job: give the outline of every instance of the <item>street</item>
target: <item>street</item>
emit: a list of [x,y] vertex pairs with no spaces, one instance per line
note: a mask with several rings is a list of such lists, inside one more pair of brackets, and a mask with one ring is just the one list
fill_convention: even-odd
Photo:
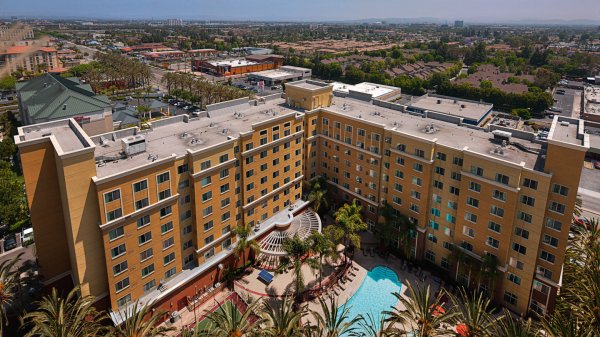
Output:
[[26,247],[19,247],[9,251],[0,255],[0,263],[11,260],[23,252],[23,256],[21,258],[21,263],[16,265],[19,266],[26,261],[31,260],[35,260],[35,243]]

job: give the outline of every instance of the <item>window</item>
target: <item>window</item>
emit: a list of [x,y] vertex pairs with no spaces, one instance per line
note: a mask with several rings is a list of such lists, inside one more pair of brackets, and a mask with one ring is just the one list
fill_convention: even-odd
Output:
[[419,186],[423,185],[422,184],[422,182],[421,178],[415,177],[413,177],[412,180],[412,184]]
[[434,182],[433,186],[438,189],[442,190],[444,185],[443,182],[436,180],[434,180]]
[[532,208],[535,204],[535,199],[533,197],[525,196],[527,195],[522,195],[521,198],[521,203],[526,204],[524,205],[532,206]]
[[494,205],[493,204],[490,208],[490,214],[491,214],[495,215],[499,217],[503,217],[504,213],[504,209]]
[[528,179],[530,178],[525,178],[523,182],[523,186],[534,190],[537,190],[538,183],[536,180]]
[[207,245],[214,241],[214,235],[211,234],[211,235],[205,238],[204,241],[206,245]]
[[430,220],[429,225],[429,227],[435,230],[438,230],[439,228],[439,224],[436,222],[432,220]]
[[527,248],[519,244],[513,242],[512,249],[520,254],[521,254],[525,255],[526,253]]
[[169,181],[170,177],[169,172],[166,172],[156,176],[157,182],[157,184],[163,183],[167,181]]
[[122,210],[121,208],[117,208],[117,209],[107,212],[106,216],[107,220],[107,221],[111,221],[121,217],[122,215]]
[[112,241],[123,236],[124,234],[124,230],[123,226],[119,226],[109,231],[109,240]]
[[483,168],[475,166],[472,165],[470,169],[470,173],[479,176],[483,176]]
[[558,239],[549,235],[545,234],[544,233],[543,240],[544,243],[554,247],[557,247],[558,245]]
[[202,202],[204,202],[208,201],[212,199],[212,191],[209,191],[202,194]]
[[425,259],[429,261],[430,262],[435,263],[435,252],[428,250],[427,250],[425,254]]
[[552,189],[553,193],[555,193],[563,196],[567,196],[568,194],[569,189],[567,187],[559,185],[560,184],[553,184]]
[[544,294],[548,294],[551,288],[541,282],[534,280],[533,283],[533,289]]
[[441,213],[439,209],[435,208],[431,208],[431,214],[436,217],[439,217]]
[[178,165],[177,172],[178,170],[178,174],[182,174],[183,173],[188,172],[188,164],[183,164],[179,166]]
[[443,161],[446,161],[446,154],[441,152],[437,152],[436,155],[436,159]]
[[117,275],[122,273],[128,269],[128,264],[127,260],[113,266],[113,276],[117,276]]
[[448,205],[447,203],[448,208],[455,210],[457,210],[458,204],[457,202],[452,201],[448,201]]
[[524,212],[519,212],[519,219],[525,222],[530,223],[532,222],[532,215],[529,214]]
[[550,218],[548,218],[546,222],[546,227],[559,231],[561,231],[562,227],[562,223],[560,221]]
[[463,228],[463,234],[469,237],[474,238],[475,236],[475,230],[472,228],[465,226]]
[[149,265],[145,267],[143,267],[141,271],[142,277],[143,278],[153,273],[155,269],[154,266],[153,262],[152,264]]
[[[170,237],[168,238],[162,242],[162,249],[164,250],[173,246],[174,244],[174,238],[172,237]],[[174,256],[174,253],[170,253],[173,254]]]
[[220,179],[223,179],[229,176],[229,169],[224,169],[220,171]]
[[456,223],[456,219],[455,216],[454,216],[450,214],[446,214],[446,221],[450,223],[454,224]]
[[554,201],[552,201],[549,208],[550,210],[558,213],[563,214],[565,213],[565,205],[559,203]]
[[205,170],[211,167],[211,162],[210,160],[206,160],[208,161],[201,162],[200,168],[202,169],[200,170]]
[[461,174],[458,172],[452,172],[451,175],[451,179],[459,181],[461,181]]
[[448,270],[449,268],[449,263],[447,258],[443,257],[442,256],[440,263],[441,267],[444,269]]
[[118,199],[120,199],[120,189],[119,191],[118,189],[113,191],[105,193],[104,195],[104,199],[106,203],[108,203]]
[[130,284],[129,277],[127,277],[122,280],[116,283],[115,286],[116,292],[119,292],[127,288]]
[[138,210],[148,206],[149,205],[149,201],[148,198],[143,198],[143,199],[135,201],[135,209]]
[[540,255],[540,259],[544,260],[550,263],[554,263],[555,261],[555,255],[552,254],[544,250],[543,249]]
[[183,189],[189,187],[189,179],[184,179],[186,180],[181,180],[178,185],[178,189]]
[[162,225],[161,226],[161,235],[166,233],[172,230],[173,230],[173,223],[174,222],[170,221]]
[[477,215],[473,214],[469,212],[465,212],[465,220],[475,223],[477,222]]
[[147,189],[148,185],[147,180],[144,180],[137,182],[133,184],[134,193],[135,192],[139,192],[143,190]]
[[171,192],[170,189],[165,189],[167,190],[160,191],[158,195],[158,199],[161,200],[165,199],[171,196]]
[[419,163],[414,163],[413,165],[413,169],[418,172],[423,172],[423,165]]
[[137,220],[137,227],[138,229],[147,225],[150,223],[150,217],[149,215],[145,215]]
[[152,233],[150,231],[145,233],[144,233],[138,236],[138,244],[141,245],[150,241],[151,241],[152,237]]
[[525,239],[527,239],[529,238],[529,234],[528,230],[526,230],[520,227],[516,227],[515,230],[515,235],[516,235]]
[[203,225],[203,228],[205,232],[212,229],[214,226],[213,220],[211,220],[209,221]]
[[201,187],[204,187],[210,184],[211,184],[211,176],[208,176],[201,179]]
[[486,243],[490,246],[497,249],[499,246],[499,241],[497,239],[488,236],[487,238],[487,242]]
[[460,193],[460,189],[456,187],[452,186],[449,189],[449,191],[450,193],[458,196]]
[[161,218],[169,215],[172,213],[172,208],[170,205],[160,209],[160,216]]
[[156,287],[156,280],[152,279],[154,280],[152,280],[148,282],[143,285],[143,290],[145,294],[151,290]]
[[231,216],[230,217],[230,213],[229,211],[224,213],[223,213],[221,217],[221,221],[223,222],[229,220]]
[[497,173],[495,177],[495,181],[505,185],[508,185],[509,181],[509,177],[503,174]]
[[437,243],[437,237],[430,233],[429,235],[428,233],[428,240],[434,243]]
[[508,273],[507,279],[512,282],[518,285],[522,284],[521,283],[521,278],[512,273]]
[[477,183],[473,182],[470,182],[469,184],[469,188],[471,191],[480,192],[481,190],[481,185]]
[[479,204],[479,200],[468,196],[467,199],[467,204],[473,207],[478,208]]
[[504,299],[504,302],[514,306],[517,304],[518,299],[517,295],[507,291],[505,291],[503,299]]
[[495,190],[494,191],[492,197],[495,199],[502,201],[506,201],[506,195],[503,191]]
[[223,208],[229,205],[230,203],[230,198],[228,197],[226,198],[221,200],[221,208]]
[[425,157],[425,152],[423,150],[419,149],[415,149],[414,154],[414,155],[418,157],[423,158]]
[[536,274],[546,278],[551,279],[553,274],[551,271],[541,266],[536,266]]
[[142,261],[142,262],[152,257],[153,255],[153,250],[152,248],[148,248],[140,253],[140,261]]
[[461,243],[461,247],[466,250],[469,251],[473,251],[473,245],[465,241],[462,241]]
[[229,191],[229,183],[227,183],[220,186],[220,194],[225,193]]
[[227,161],[228,161],[228,154],[223,154],[225,155],[221,155],[219,158],[219,163],[223,163]]
[[120,308],[126,305],[131,302],[131,296],[132,295],[128,294],[127,295],[117,300],[117,304],[119,308]]
[[491,221],[489,221],[488,225],[488,229],[489,229],[495,232],[500,233],[501,231],[501,225],[495,222]]
[[213,207],[211,206],[209,206],[203,209],[203,217],[205,217],[213,213]]
[[463,164],[463,159],[458,157],[453,157],[453,164],[458,166],[462,166]]
[[168,270],[164,273],[165,279],[168,279],[172,277],[176,274],[176,267],[174,267]]

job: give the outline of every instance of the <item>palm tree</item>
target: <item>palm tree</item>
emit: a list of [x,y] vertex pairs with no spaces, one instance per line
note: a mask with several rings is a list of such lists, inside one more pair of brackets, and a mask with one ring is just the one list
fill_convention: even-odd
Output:
[[319,301],[322,314],[316,311],[310,311],[316,323],[314,326],[310,326],[309,328],[314,334],[314,336],[329,337],[354,336],[357,332],[358,324],[361,319],[360,316],[352,318],[349,317],[350,309],[345,303],[341,308],[332,296],[328,304],[323,298],[319,298]]
[[251,253],[258,254],[260,251],[260,247],[257,241],[253,239],[251,240],[248,239],[253,230],[250,224],[244,224],[234,228],[234,232],[237,236],[237,241],[236,246],[234,249],[234,254],[237,256],[242,258],[242,267],[246,268],[246,251],[250,250]]
[[219,306],[214,312],[206,311],[206,319],[209,326],[203,331],[199,331],[202,333],[210,334],[211,337],[239,337],[252,332],[263,322],[261,319],[254,319],[255,312],[259,302],[253,302],[242,314],[234,304],[227,304]]
[[136,337],[140,336],[149,337],[166,336],[169,332],[174,331],[174,327],[157,326],[165,313],[164,311],[151,312],[151,308],[152,304],[146,304],[146,305],[136,302],[127,310],[125,314],[119,313],[123,322],[122,324],[114,328],[113,333],[116,337]]
[[57,290],[54,288],[49,296],[44,296],[42,300],[38,302],[38,310],[25,314],[22,318],[22,325],[30,329],[25,337],[79,337],[104,336],[105,329],[100,323],[102,316],[93,306],[95,299],[93,296],[79,296],[79,288],[75,288],[68,293],[66,298],[59,297]]
[[317,232],[313,232],[308,240],[311,244],[310,250],[315,253],[319,255],[319,263],[318,267],[319,273],[319,285],[321,286],[323,275],[323,260],[327,257],[337,261],[338,256],[335,250],[334,243],[325,235],[321,233]]
[[411,234],[416,230],[416,226],[405,215],[399,214],[390,204],[386,204],[382,210],[381,215],[385,221],[379,225],[376,232],[382,242],[387,245],[391,242],[395,241],[394,238],[396,237],[400,247],[407,258],[411,256],[410,252],[413,250],[413,239]]
[[[498,259],[493,255],[487,255],[487,254],[482,257],[482,261],[480,265],[480,278],[486,280],[489,292],[492,298],[495,291],[495,286],[496,280],[498,273],[497,266],[498,268]],[[481,279],[479,283],[481,283]]]
[[545,334],[545,337],[587,337],[598,336],[599,331],[594,329],[594,327],[583,322],[570,312],[564,314],[559,311],[555,311],[552,318],[546,319],[547,318],[542,319],[541,326]]
[[370,312],[367,316],[363,316],[361,320],[358,323],[362,330],[356,335],[360,335],[362,337],[369,337],[373,336],[382,337],[395,337],[400,336],[406,332],[396,327],[394,322],[388,321],[385,315],[381,315],[378,321]]
[[321,177],[316,177],[310,184],[310,191],[308,197],[309,201],[313,202],[313,209],[318,213],[323,210],[329,207],[327,199],[327,191],[325,187],[327,183],[325,179]]
[[532,322],[531,318],[525,320],[518,318],[514,318],[510,312],[505,309],[503,317],[496,326],[496,330],[494,336],[501,337],[536,337],[540,335],[536,326]]
[[276,273],[282,273],[291,267],[292,267],[294,271],[295,295],[298,297],[305,287],[304,280],[304,276],[302,270],[303,263],[306,262],[312,269],[319,269],[319,261],[316,259],[308,256],[311,250],[310,242],[301,239],[297,234],[290,238],[288,237],[282,241],[282,248],[286,254],[280,258],[280,262],[277,268]]
[[450,332],[443,324],[449,322],[458,314],[455,312],[444,312],[442,308],[441,293],[434,297],[432,296],[429,285],[426,288],[414,287],[409,281],[406,286],[409,298],[402,296],[399,292],[392,293],[406,310],[401,310],[396,307],[391,311],[385,311],[389,321],[399,325],[412,327],[412,336],[417,337],[428,337],[437,336]]
[[265,337],[299,337],[303,335],[301,324],[301,320],[306,313],[306,307],[302,307],[298,310],[294,310],[294,304],[291,298],[286,297],[286,298],[280,301],[265,301],[262,308],[261,314],[267,326],[262,330]]
[[344,243],[347,249],[352,248],[360,249],[360,244],[361,242],[359,232],[367,229],[367,225],[363,220],[361,214],[362,207],[356,203],[356,200],[353,200],[352,204],[345,204],[334,213],[336,221],[340,225],[344,232]]
[[456,281],[458,281],[458,278],[461,273],[460,274],[461,269],[461,265],[467,266],[467,268],[470,264],[471,259],[460,247],[452,246],[452,250],[450,256],[449,256],[451,260],[452,260],[456,263],[455,280]]
[[12,304],[18,284],[18,273],[14,270],[15,265],[19,262],[22,255],[22,253],[12,259],[4,261],[0,264],[0,336],[3,336],[3,327],[9,323],[7,317],[7,310]]
[[475,292],[471,294],[467,293],[464,289],[460,289],[459,296],[449,295],[454,306],[453,310],[458,314],[452,318],[453,325],[463,324],[466,328],[466,333],[465,337],[485,337],[493,335],[494,329],[498,322],[503,316],[493,316],[495,311],[491,304],[490,299],[481,292]]

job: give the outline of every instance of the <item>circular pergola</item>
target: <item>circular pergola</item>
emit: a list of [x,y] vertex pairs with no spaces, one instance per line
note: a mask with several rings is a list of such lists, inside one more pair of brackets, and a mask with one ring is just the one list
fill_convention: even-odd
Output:
[[302,239],[306,239],[314,232],[320,232],[322,227],[320,217],[311,209],[307,209],[294,217],[286,228],[282,229],[275,229],[259,242],[261,254],[265,258],[280,257],[286,254],[282,247],[283,239],[297,235]]

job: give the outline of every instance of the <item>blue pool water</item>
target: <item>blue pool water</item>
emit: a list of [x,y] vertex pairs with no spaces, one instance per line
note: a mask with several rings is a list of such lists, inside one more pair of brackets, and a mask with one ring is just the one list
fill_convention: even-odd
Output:
[[377,324],[381,321],[382,311],[387,310],[391,310],[391,307],[395,305],[397,301],[396,297],[391,294],[394,292],[400,292],[402,285],[394,271],[384,266],[377,266],[368,272],[360,287],[346,303],[346,307],[350,308],[348,317],[351,319],[359,315],[366,317],[369,313],[374,319]]

